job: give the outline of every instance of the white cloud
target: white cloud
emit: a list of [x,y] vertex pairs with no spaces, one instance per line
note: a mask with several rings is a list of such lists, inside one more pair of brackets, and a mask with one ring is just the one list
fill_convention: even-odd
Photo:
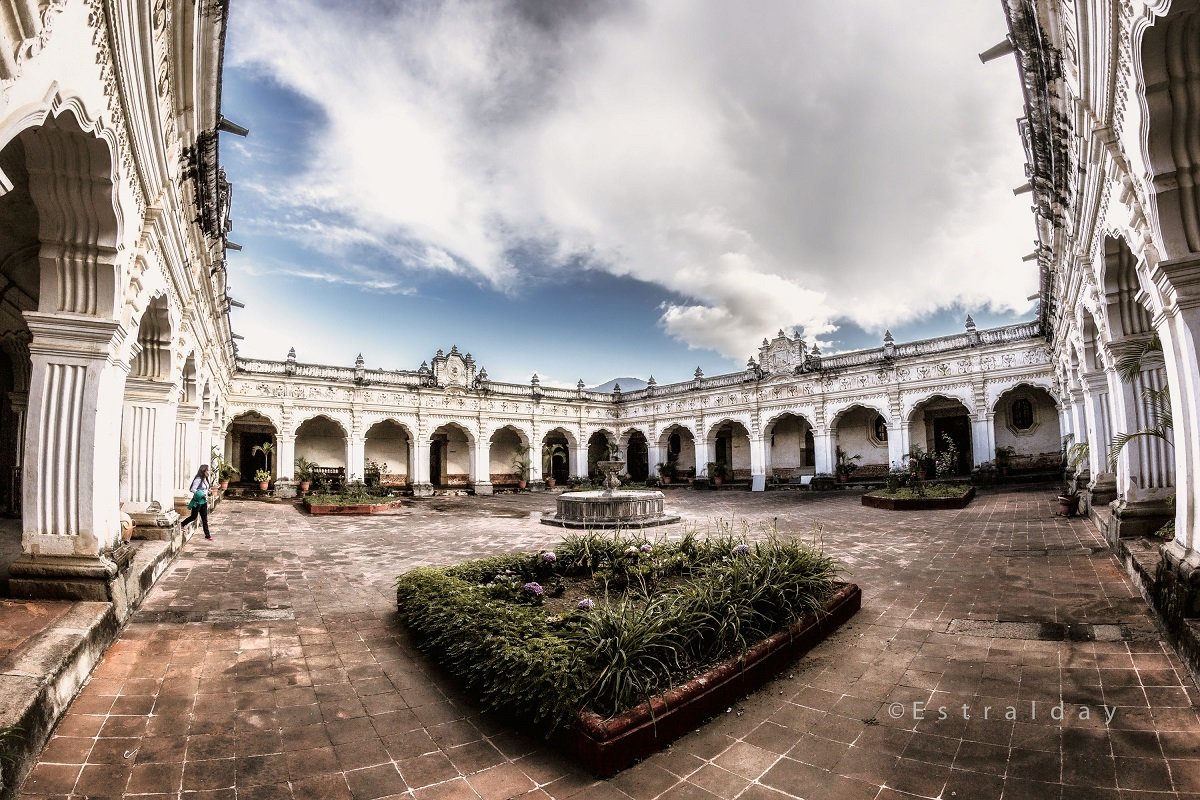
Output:
[[309,169],[277,196],[310,213],[327,210],[346,221],[313,230],[311,221],[281,223],[334,249],[351,243],[394,253],[409,267],[473,272],[499,289],[512,292],[525,276],[509,256],[518,247],[549,254],[548,270],[584,256],[593,267],[653,282],[689,300],[662,308],[662,328],[687,343],[742,358],[779,327],[800,326],[809,337],[830,333],[838,317],[878,331],[952,304],[1020,311],[1037,284],[1032,266],[1020,263],[1033,234],[1027,203],[1010,195],[1024,173],[1014,119],[1020,112],[1017,79],[1009,65],[981,66],[974,55],[1005,33],[1001,8],[970,3],[850,1],[813,8],[784,0],[752,6],[672,0],[577,4],[451,0],[407,5],[391,15],[310,0],[234,5],[236,40],[229,57],[264,71],[320,108],[327,122],[314,141]]

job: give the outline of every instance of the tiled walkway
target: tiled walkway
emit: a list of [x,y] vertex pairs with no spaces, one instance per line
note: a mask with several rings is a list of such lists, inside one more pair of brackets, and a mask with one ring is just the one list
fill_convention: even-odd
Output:
[[[549,546],[561,533],[530,516],[554,509],[550,494],[424,501],[393,516],[365,519],[310,518],[291,507],[229,501],[213,516],[214,543],[195,538],[106,656],[59,726],[24,787],[22,798],[138,796],[149,798],[512,798],[846,798],[1200,798],[1200,696],[1171,650],[1158,638],[1144,605],[1088,523],[1053,517],[1048,493],[985,494],[964,511],[906,514],[861,508],[857,496],[677,491],[667,497],[671,508],[705,527],[716,517],[759,524],[775,518],[782,532],[821,539],[864,590],[863,609],[854,620],[778,680],[675,746],[607,782],[596,782],[538,743],[507,732],[502,721],[479,715],[415,651],[395,622],[393,577],[416,564],[446,564],[489,553]],[[1108,641],[1045,641],[1042,637],[1086,629],[1004,623],[1090,623]]]

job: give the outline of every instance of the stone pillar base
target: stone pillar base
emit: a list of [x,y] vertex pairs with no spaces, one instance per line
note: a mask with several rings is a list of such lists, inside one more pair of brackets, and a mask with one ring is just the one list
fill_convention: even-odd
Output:
[[283,499],[289,499],[297,497],[297,484],[291,481],[277,480],[275,483],[273,492],[275,497]]
[[428,483],[414,483],[412,486],[412,495],[415,497],[431,497],[434,493],[434,488],[432,484]]
[[752,482],[751,486],[751,490],[757,492],[764,491],[766,484],[766,478],[765,474],[753,474],[751,477]]
[[1164,501],[1154,501],[1133,503],[1126,501],[1113,504],[1113,521],[1116,527],[1116,537],[1121,538],[1128,538],[1151,535],[1155,533],[1164,525],[1175,517],[1174,509]]
[[181,517],[174,508],[165,512],[153,510],[128,512],[134,524],[133,534],[131,538],[148,540],[165,541],[173,539],[177,534]]
[[473,484],[475,494],[483,496],[493,495],[493,485],[491,482],[481,481]]
[[1090,504],[1097,507],[1107,505],[1116,500],[1118,496],[1116,478],[1114,473],[1103,472],[1096,475],[1090,484]]
[[24,554],[9,565],[9,592],[14,598],[31,599],[111,602],[116,606],[119,619],[123,619],[129,604],[124,577],[129,571],[135,550],[131,545],[123,544],[112,550],[94,557],[78,556],[33,556]]
[[1161,553],[1162,557],[1155,576],[1154,595],[1155,605],[1169,628],[1174,631],[1181,627],[1183,619],[1200,617],[1200,568],[1179,557],[1170,544],[1163,546]]

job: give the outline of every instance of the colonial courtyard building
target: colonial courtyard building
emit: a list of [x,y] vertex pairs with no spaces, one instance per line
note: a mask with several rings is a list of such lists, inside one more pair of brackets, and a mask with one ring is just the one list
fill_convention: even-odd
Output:
[[[227,4],[205,0],[0,0],[0,506],[22,522],[22,556],[10,569],[15,594],[100,599],[119,596],[130,552],[121,546],[121,513],[132,516],[141,536],[179,536],[177,508],[194,468],[216,449],[250,478],[266,443],[274,445],[273,477],[290,479],[298,456],[348,477],[381,467],[382,478],[424,496],[442,488],[486,493],[526,478],[534,485],[588,475],[589,464],[616,446],[638,480],[671,463],[679,475],[709,478],[714,465],[752,490],[836,470],[840,454],[870,475],[900,464],[911,449],[940,450],[953,441],[962,473],[999,458],[1015,468],[1058,467],[1067,444],[1088,444],[1087,479],[1098,518],[1116,534],[1144,532],[1173,517],[1176,534],[1164,552],[1163,576],[1176,608],[1197,615],[1197,494],[1200,487],[1200,388],[1196,344],[1200,315],[1200,18],[1195,1],[1002,0],[1011,34],[993,53],[1014,56],[1027,101],[1018,129],[1024,144],[1042,284],[1039,319],[1027,324],[979,331],[969,319],[957,335],[905,344],[886,336],[877,348],[829,355],[780,330],[735,373],[612,393],[493,381],[471,355],[453,347],[411,371],[309,365],[294,352],[280,362],[237,358],[229,325],[226,274],[231,189],[219,164],[219,136],[239,130],[221,117],[219,85]],[[1157,426],[1162,436],[1134,438],[1111,467],[1107,446],[1114,436]],[[1163,347],[1123,378],[1117,364],[1156,337]],[[1166,403],[1173,426],[1146,399],[1146,389]]]

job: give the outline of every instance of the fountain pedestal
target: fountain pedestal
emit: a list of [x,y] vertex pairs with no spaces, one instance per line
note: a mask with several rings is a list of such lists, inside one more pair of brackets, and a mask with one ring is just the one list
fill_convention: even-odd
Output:
[[544,524],[570,528],[611,529],[616,528],[643,528],[679,522],[680,516],[666,514],[664,508],[664,494],[654,490],[621,490],[617,475],[625,464],[620,461],[600,461],[597,466],[605,476],[606,489],[563,493],[557,499],[557,515],[540,520]]

